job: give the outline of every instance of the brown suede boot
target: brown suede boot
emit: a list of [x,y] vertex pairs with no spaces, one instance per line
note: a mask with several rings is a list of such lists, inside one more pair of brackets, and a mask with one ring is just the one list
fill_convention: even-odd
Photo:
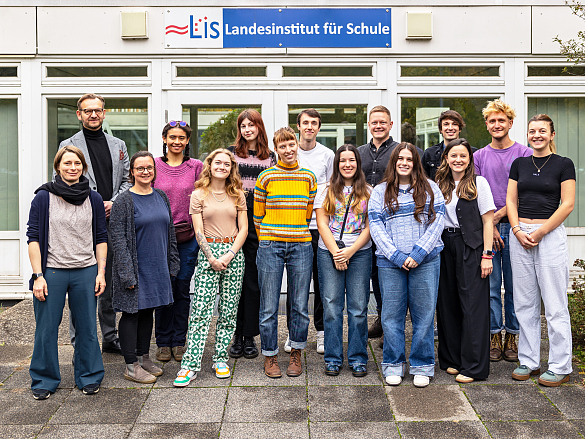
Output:
[[126,369],[124,373],[124,377],[128,380],[137,382],[143,384],[150,384],[156,382],[157,378],[142,368],[142,367],[138,361],[137,361],[132,364],[126,364]]
[[516,342],[516,335],[511,333],[506,333],[505,338],[503,352],[503,359],[510,362],[514,362],[518,361],[518,348]]
[[502,336],[501,332],[499,333],[491,335],[490,352],[490,361],[500,361],[502,358],[502,353],[503,349],[502,344]]
[[290,356],[290,360],[289,365],[286,372],[289,377],[299,377],[302,373],[301,353],[302,351],[298,349],[292,348]]
[[276,354],[273,356],[266,356],[264,364],[264,371],[267,376],[271,378],[279,378],[282,376],[280,367],[279,367]]
[[142,356],[137,356],[138,361],[144,370],[156,377],[160,376],[163,374],[163,370],[154,363],[152,361],[149,356],[149,354],[146,354]]
[[368,338],[378,338],[383,336],[383,331],[381,323],[381,310],[376,311],[378,314],[374,321],[368,330]]

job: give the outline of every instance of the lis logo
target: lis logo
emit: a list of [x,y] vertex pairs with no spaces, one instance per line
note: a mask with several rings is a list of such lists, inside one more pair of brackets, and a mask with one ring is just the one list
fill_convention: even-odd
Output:
[[216,21],[209,22],[207,16],[200,18],[196,18],[192,15],[190,15],[190,24],[186,26],[180,26],[172,24],[166,26],[166,36],[172,33],[182,35],[189,34],[189,37],[198,39],[203,38],[217,39],[220,35],[220,24]]

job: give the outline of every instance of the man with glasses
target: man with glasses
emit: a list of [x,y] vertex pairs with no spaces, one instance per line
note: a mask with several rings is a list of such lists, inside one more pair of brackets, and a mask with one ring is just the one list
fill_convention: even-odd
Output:
[[[104,133],[102,126],[106,111],[104,98],[94,94],[85,94],[77,102],[77,116],[82,124],[82,130],[59,144],[59,149],[67,145],[77,146],[83,153],[88,166],[85,176],[89,179],[90,189],[97,191],[102,197],[109,229],[109,219],[112,203],[118,195],[131,187],[129,180],[129,159],[125,141]],[[103,294],[98,297],[98,314],[102,335],[102,352],[116,353],[122,355],[116,329],[116,316],[112,304],[112,273],[113,249],[108,245],[106,268],[106,288]],[[70,332],[72,345],[75,345],[75,324],[70,315]]]

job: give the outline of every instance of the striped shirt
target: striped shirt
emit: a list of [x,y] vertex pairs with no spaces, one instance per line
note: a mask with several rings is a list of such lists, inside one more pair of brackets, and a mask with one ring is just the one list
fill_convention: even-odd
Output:
[[311,220],[314,200],[317,189],[317,181],[314,173],[307,169],[299,167],[298,162],[289,167],[279,160],[276,165],[263,171],[258,177],[254,191],[254,222],[259,240],[294,242],[306,242],[311,241],[312,237],[308,227]]

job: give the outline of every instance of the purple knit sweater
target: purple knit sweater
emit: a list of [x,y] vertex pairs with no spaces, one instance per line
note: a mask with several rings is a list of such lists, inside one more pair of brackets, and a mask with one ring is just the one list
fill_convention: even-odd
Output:
[[156,178],[153,187],[163,190],[169,199],[174,224],[187,221],[191,224],[191,219],[189,212],[190,197],[203,166],[201,161],[194,159],[187,160],[177,167],[173,167],[162,161],[161,157],[155,158],[156,173]]

